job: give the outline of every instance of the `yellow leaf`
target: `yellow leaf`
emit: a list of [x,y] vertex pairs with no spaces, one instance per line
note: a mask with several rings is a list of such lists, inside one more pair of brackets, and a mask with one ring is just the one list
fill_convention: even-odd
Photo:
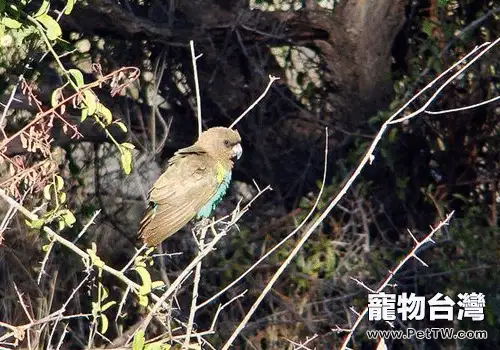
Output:
[[62,219],[60,219],[57,221],[58,227],[58,231],[62,231],[65,227],[65,223],[64,219],[60,218]]
[[1,22],[6,27],[12,29],[17,29],[21,27],[21,22],[6,16],[7,17],[3,17]]
[[93,242],[93,249],[87,249],[87,254],[89,255],[92,265],[94,265],[97,267],[101,268],[106,264],[100,259],[101,258],[97,256],[95,248]]
[[145,342],[145,339],[144,330],[140,329],[142,330],[137,331],[134,337],[132,345],[132,350],[143,350]]
[[81,116],[81,122],[84,122],[88,116],[89,115],[89,111],[86,107],[82,109]]
[[124,123],[120,121],[116,121],[115,124],[125,133],[127,132],[127,128],[125,124]]
[[164,286],[166,284],[163,281],[159,280],[158,281],[154,281],[152,284],[152,289],[154,289],[159,288]]
[[59,203],[62,204],[66,202],[67,196],[65,192],[60,192],[58,195]]
[[109,293],[107,289],[108,288],[106,288],[101,284],[100,283],[99,287],[101,290],[101,298],[99,298],[103,301],[109,297]]
[[132,169],[132,154],[130,150],[126,148],[122,148],[120,149],[121,153],[121,159],[120,157],[121,162],[122,170],[123,168],[125,174],[130,174]]
[[74,79],[74,81],[77,87],[79,88],[83,86],[84,84],[84,79],[83,75],[81,71],[77,69],[69,69],[68,72]]
[[51,99],[51,106],[54,107],[58,105],[59,104],[59,100],[60,94],[61,93],[60,89],[56,89],[52,92]]
[[52,248],[53,244],[54,243],[50,243],[42,246],[42,251],[47,252]]
[[152,283],[151,277],[149,272],[146,268],[142,267],[136,267],[135,269],[136,271],[139,275],[141,279],[142,283],[139,292],[140,295],[145,295],[151,293]]
[[128,149],[135,149],[135,145],[134,145],[130,143],[124,142],[125,143],[121,143],[121,147],[122,146]]
[[110,308],[111,307],[116,304],[116,301],[110,301],[108,302],[101,307],[101,311],[103,312]]
[[112,115],[110,110],[105,106],[99,103],[97,106],[97,113],[103,118],[103,122],[107,125],[111,124],[112,120]]
[[140,295],[139,298],[139,305],[144,306],[142,307],[147,307],[149,303],[149,298],[145,295]]
[[36,18],[47,30],[47,36],[49,40],[55,40],[62,35],[62,31],[60,27],[58,22],[56,21],[50,16],[46,14],[44,14]]
[[36,13],[35,13],[33,17],[35,17],[35,18],[47,13],[49,9],[49,6],[50,4],[48,0],[43,0],[43,1],[40,7]]
[[88,115],[94,115],[97,109],[97,103],[96,98],[92,91],[89,90],[85,90],[83,93],[85,101],[88,111]]
[[65,15],[69,15],[72,11],[75,3],[75,0],[68,0],[65,8],[64,13]]
[[27,220],[25,221],[28,227],[35,229],[39,229],[44,225],[45,221],[42,219],[36,219],[38,220],[29,221]]
[[46,200],[50,200],[51,198],[51,190],[50,192],[51,186],[53,184],[49,184],[44,187],[43,192],[44,197]]
[[101,327],[100,332],[101,334],[105,334],[108,329],[109,325],[109,322],[107,316],[103,314],[102,313],[100,317]]
[[62,177],[58,175],[55,176],[55,182],[56,188],[59,192],[60,191],[62,190],[64,185],[64,181]]

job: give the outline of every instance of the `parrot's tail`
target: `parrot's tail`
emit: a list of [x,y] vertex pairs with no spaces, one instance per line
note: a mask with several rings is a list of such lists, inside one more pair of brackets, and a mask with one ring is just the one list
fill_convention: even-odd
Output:
[[139,225],[138,233],[143,242],[146,243],[146,239],[147,237],[145,235],[146,229],[151,222],[154,217],[155,217],[157,206],[157,204],[153,202],[150,202],[146,211]]

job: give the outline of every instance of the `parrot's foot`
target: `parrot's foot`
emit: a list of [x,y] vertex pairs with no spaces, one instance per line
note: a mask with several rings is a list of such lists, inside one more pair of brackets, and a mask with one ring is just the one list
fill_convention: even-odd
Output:
[[194,227],[192,231],[194,237],[199,247],[201,248],[201,240],[204,240],[207,232],[210,228],[212,220],[208,218],[203,218],[196,223],[195,223]]
[[195,223],[193,230],[194,232],[197,236],[201,234],[202,230],[209,228],[211,221],[209,218],[202,218],[202,219]]

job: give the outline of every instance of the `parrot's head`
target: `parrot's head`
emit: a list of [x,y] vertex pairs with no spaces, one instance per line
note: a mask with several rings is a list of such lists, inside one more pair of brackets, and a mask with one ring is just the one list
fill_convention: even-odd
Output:
[[241,138],[238,131],[223,127],[214,127],[202,132],[197,142],[197,143],[210,154],[215,156],[220,159],[229,160],[238,159],[242,156]]

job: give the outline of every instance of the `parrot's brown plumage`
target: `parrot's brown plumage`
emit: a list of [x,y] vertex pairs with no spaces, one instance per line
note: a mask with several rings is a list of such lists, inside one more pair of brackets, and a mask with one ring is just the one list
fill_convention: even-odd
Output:
[[226,191],[230,181],[234,158],[241,156],[241,138],[237,131],[222,127],[216,127],[207,130],[200,135],[198,141],[189,147],[178,150],[168,162],[168,166],[165,172],[157,179],[149,193],[149,207],[140,224],[139,234],[144,243],[148,246],[155,246],[179,230],[194,217],[208,217]]

